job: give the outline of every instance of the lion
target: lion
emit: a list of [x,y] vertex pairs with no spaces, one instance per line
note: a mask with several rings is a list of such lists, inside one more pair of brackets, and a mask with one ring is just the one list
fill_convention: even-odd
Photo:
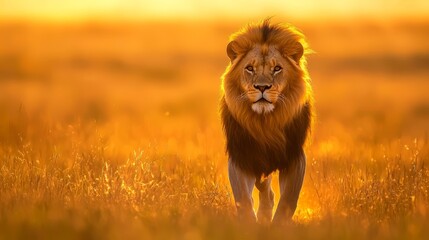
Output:
[[[226,50],[230,62],[222,77],[222,97],[220,103],[221,118],[224,132],[226,136],[226,149],[228,156],[228,174],[239,218],[265,223],[283,223],[291,220],[296,208],[304,177],[306,165],[306,156],[304,152],[304,145],[311,129],[313,115],[312,110],[312,89],[310,83],[310,79],[306,66],[306,54],[310,51],[303,34],[291,25],[272,24],[269,19],[256,24],[250,24],[231,36],[229,43]],[[271,185],[272,173],[279,170],[280,199],[273,218],[274,195]],[[253,207],[252,192],[255,185],[259,192],[260,203],[256,216]]]

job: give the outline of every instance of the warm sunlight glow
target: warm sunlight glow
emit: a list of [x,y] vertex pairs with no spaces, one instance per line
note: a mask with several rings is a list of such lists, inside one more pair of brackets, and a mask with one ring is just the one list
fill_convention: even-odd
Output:
[[319,143],[318,154],[325,155],[334,154],[339,153],[342,147],[339,142],[335,139],[331,139]]
[[297,19],[302,19],[326,17],[331,18],[336,16],[345,17],[369,17],[373,18],[386,17],[422,17],[427,18],[429,7],[429,2],[424,0],[413,0],[409,1],[389,0],[372,1],[368,0],[352,0],[346,1],[338,0],[316,1],[318,0],[296,1],[268,0],[263,2],[256,0],[245,0],[229,1],[225,0],[211,1],[179,0],[162,0],[154,1],[144,0],[140,1],[136,0],[65,0],[61,1],[51,0],[3,0],[0,9],[0,18],[18,18],[54,20],[65,20],[65,21],[100,18],[115,19],[168,19],[173,18],[223,20],[233,18],[245,18],[269,15],[284,16]]
[[[232,239],[326,239],[335,240],[378,239],[428,239],[429,232],[429,0],[423,0],[125,0],[0,0],[0,239]],[[301,30],[312,53],[296,42],[300,37],[290,32],[278,35],[282,29],[262,24],[258,29],[244,27],[271,16],[272,24],[290,24]],[[313,111],[303,101],[311,83],[314,96]],[[250,31],[247,39],[230,37],[241,28]],[[222,75],[232,60],[233,71],[222,85]],[[252,90],[259,96],[276,99],[251,100]],[[313,128],[308,129],[310,112],[314,112]],[[230,173],[228,167],[233,170],[249,166],[247,171]],[[270,172],[272,177],[272,193],[268,183]],[[229,94],[228,104],[219,104]],[[243,160],[233,165],[232,158]],[[240,151],[233,155],[227,148]],[[248,174],[266,168],[260,174]],[[275,216],[277,223],[272,223],[272,212]],[[302,74],[308,68],[309,75]]]
[[300,223],[308,223],[317,221],[320,217],[320,215],[318,215],[314,209],[310,208],[305,208],[303,209],[298,209],[295,214],[294,219],[295,220]]

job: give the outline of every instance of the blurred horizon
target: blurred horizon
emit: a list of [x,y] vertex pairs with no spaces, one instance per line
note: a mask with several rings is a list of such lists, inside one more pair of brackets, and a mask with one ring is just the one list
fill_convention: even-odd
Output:
[[429,1],[419,0],[404,1],[400,0],[382,0],[378,1],[358,0],[345,1],[337,0],[319,1],[315,0],[293,1],[268,0],[261,3],[255,0],[247,1],[241,0],[230,2],[224,0],[214,1],[178,0],[141,1],[135,0],[94,0],[90,1],[74,0],[55,1],[51,0],[3,0],[0,4],[0,21],[19,21],[76,22],[100,20],[109,21],[190,20],[221,21],[264,18],[268,16],[285,17],[294,21],[304,20],[363,19],[373,19],[384,20],[401,19],[425,21],[429,19]]

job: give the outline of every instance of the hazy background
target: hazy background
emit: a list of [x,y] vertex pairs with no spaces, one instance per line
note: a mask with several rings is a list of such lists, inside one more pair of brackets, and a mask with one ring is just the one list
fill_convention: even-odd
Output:
[[268,1],[249,0],[225,1],[227,0],[211,1],[185,0],[161,0],[157,1],[141,0],[93,0],[89,1],[73,0],[56,1],[52,0],[17,0],[11,1],[3,0],[1,3],[2,7],[0,13],[4,18],[16,18],[71,21],[94,19],[114,19],[147,20],[151,19],[166,20],[178,19],[199,20],[212,20],[263,17],[267,15],[275,15],[286,16],[293,19],[344,18],[368,17],[375,18],[409,18],[416,19],[428,16],[429,2],[422,0],[381,0],[377,1],[363,0],[352,0],[346,1],[338,0],[316,1],[318,0],[295,1],[267,0]]
[[[315,140],[340,137],[380,139],[418,136],[423,134],[421,126],[428,119],[429,103],[427,95],[429,64],[429,3],[425,1],[301,1],[297,2],[279,1],[193,1],[131,1],[52,1],[2,0],[0,11],[0,66],[1,102],[4,122],[13,121],[16,111],[23,109],[30,119],[39,118],[43,121],[52,121],[59,125],[67,124],[81,119],[85,122],[94,120],[108,132],[110,138],[122,138],[121,144],[113,144],[112,149],[130,145],[125,152],[134,148],[136,143],[156,141],[161,129],[169,140],[177,131],[194,132],[208,131],[221,132],[217,117],[220,77],[228,62],[225,51],[229,35],[247,23],[274,15],[273,22],[291,22],[306,34],[311,48],[316,52],[309,57],[309,68],[313,81],[320,127],[316,127]],[[176,121],[188,119],[199,124],[187,124],[187,129],[175,128]],[[327,128],[330,134],[322,135]],[[157,127],[148,127],[155,122]],[[333,123],[335,132],[330,127]]]

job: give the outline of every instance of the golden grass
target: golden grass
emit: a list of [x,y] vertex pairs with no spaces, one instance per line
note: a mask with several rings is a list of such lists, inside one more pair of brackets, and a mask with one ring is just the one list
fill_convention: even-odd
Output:
[[0,50],[0,238],[107,239],[137,238],[158,239],[256,239],[268,237],[278,239],[326,238],[337,239],[385,238],[392,239],[421,239],[428,235],[429,209],[429,184],[427,124],[429,119],[428,78],[429,50],[425,41],[429,35],[427,23],[395,23],[385,24],[365,22],[340,24],[324,23],[302,24],[301,29],[307,34],[310,44],[317,53],[309,58],[309,68],[312,75],[318,116],[308,153],[307,175],[293,224],[282,229],[262,226],[242,226],[234,220],[235,211],[226,173],[226,157],[224,153],[224,140],[217,110],[221,74],[228,61],[225,51],[228,35],[242,24],[155,23],[118,25],[89,24],[61,26],[18,23],[0,25]]

